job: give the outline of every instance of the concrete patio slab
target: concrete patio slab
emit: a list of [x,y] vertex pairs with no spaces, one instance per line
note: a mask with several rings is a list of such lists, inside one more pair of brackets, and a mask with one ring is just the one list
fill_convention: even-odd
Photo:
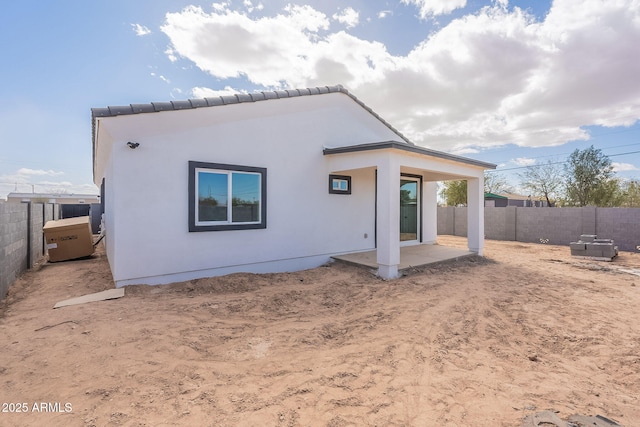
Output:
[[[400,271],[408,269],[451,260],[456,260],[460,258],[477,255],[476,253],[467,250],[432,244],[426,244],[422,245],[406,246],[400,248],[400,263],[398,269]],[[371,251],[359,252],[333,256],[332,258],[338,261],[360,266],[378,269],[376,249]]]

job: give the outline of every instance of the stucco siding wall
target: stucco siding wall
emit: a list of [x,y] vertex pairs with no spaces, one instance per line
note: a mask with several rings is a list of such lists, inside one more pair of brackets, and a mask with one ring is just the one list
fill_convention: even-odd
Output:
[[[107,251],[116,284],[159,283],[182,278],[213,275],[215,269],[233,267],[238,271],[256,271],[255,265],[277,261],[313,258],[315,263],[328,260],[331,254],[372,249],[375,245],[375,171],[371,168],[352,170],[352,195],[328,194],[329,162],[322,152],[324,146],[346,143],[345,134],[357,142],[389,139],[390,130],[367,113],[362,115],[348,104],[319,110],[307,110],[302,102],[297,109],[295,99],[289,99],[284,109],[273,111],[275,101],[241,105],[236,116],[225,107],[208,109],[224,112],[225,120],[213,117],[189,128],[177,126],[178,131],[171,132],[166,120],[181,121],[181,112],[150,114],[167,126],[167,132],[159,134],[151,122],[148,136],[140,127],[124,126],[132,132],[125,137],[125,129],[120,128],[110,132],[114,136],[110,157],[113,163],[104,166],[106,178]],[[200,232],[188,232],[188,164],[189,160],[267,168],[267,229]],[[129,139],[141,144],[132,151],[125,144]],[[246,110],[260,108],[254,112]]]
[[[113,170],[113,164],[110,162],[107,168],[107,173],[105,181],[105,198],[107,201],[105,204],[105,213],[104,222],[106,231],[104,241],[106,254],[110,264],[112,271],[115,271],[116,263],[115,251],[117,239],[117,232],[116,221],[118,217],[117,205],[115,202],[114,191],[113,190],[115,186],[117,177]],[[147,213],[147,217],[155,217],[156,215]],[[109,200],[114,201],[114,203],[110,203]],[[123,214],[127,214],[126,210]]]

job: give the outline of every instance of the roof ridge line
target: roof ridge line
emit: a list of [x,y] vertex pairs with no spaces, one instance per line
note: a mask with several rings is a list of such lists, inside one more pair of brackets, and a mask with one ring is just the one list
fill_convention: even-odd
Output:
[[320,86],[309,88],[266,91],[259,91],[248,93],[239,93],[201,98],[190,98],[186,100],[182,100],[159,102],[153,102],[142,104],[131,104],[123,106],[111,106],[95,108],[91,108],[92,122],[101,117],[109,117],[166,111],[173,111],[236,104],[248,102],[255,102],[268,100],[327,94],[332,93],[344,93],[400,137],[406,144],[416,145],[357,97],[340,84],[331,86]]
[[321,86],[312,88],[298,89],[292,89],[268,91],[259,91],[248,93],[244,93],[240,92],[231,94],[200,98],[190,98],[186,100],[166,101],[161,102],[155,101],[149,103],[91,108],[93,117],[108,117],[165,111],[188,109],[252,102],[274,99],[278,99],[341,92],[347,94],[353,97],[342,85],[336,85],[332,86]]

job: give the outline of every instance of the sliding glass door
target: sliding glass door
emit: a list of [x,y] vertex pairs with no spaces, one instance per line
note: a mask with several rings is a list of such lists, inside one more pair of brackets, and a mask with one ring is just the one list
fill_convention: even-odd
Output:
[[400,181],[400,241],[406,243],[411,243],[418,242],[420,233],[419,227],[420,225],[420,183],[418,178],[403,176]]

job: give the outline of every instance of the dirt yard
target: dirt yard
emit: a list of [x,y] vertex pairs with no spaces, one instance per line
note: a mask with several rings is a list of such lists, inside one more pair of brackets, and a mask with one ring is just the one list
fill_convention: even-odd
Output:
[[[127,287],[125,298],[52,309],[57,301],[114,287],[103,251],[91,259],[44,265],[24,275],[10,290],[0,309],[0,395],[2,399],[1,426],[495,426],[520,426],[525,415],[552,409],[563,419],[573,414],[602,415],[627,427],[640,426],[640,275],[640,254],[624,252],[612,263],[572,259],[568,247],[487,241],[484,259],[474,258],[414,271],[396,281],[381,281],[364,269],[337,264],[297,273],[260,275],[240,274],[157,287]],[[442,235],[438,243],[464,248],[467,240]]]

